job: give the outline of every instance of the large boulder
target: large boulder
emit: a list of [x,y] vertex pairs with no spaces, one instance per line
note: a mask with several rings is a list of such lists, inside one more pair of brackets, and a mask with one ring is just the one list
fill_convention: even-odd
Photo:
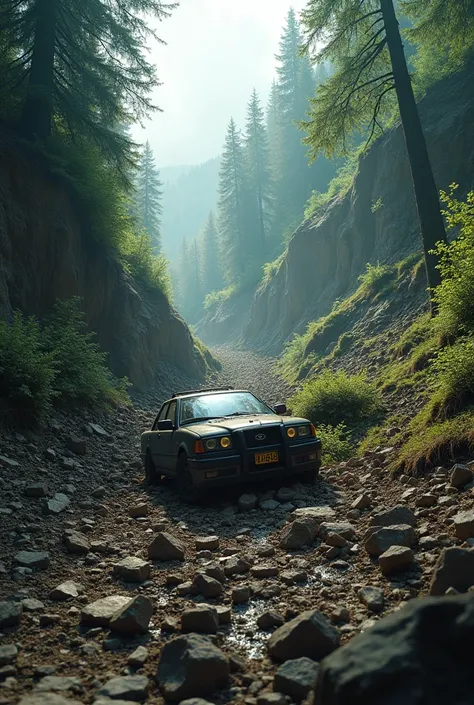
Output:
[[451,547],[444,550],[441,554],[435,567],[432,578],[430,589],[430,595],[444,595],[450,586],[460,592],[464,592],[474,585],[474,549],[464,549],[456,547]]
[[326,656],[339,646],[340,635],[338,631],[319,610],[311,610],[305,612],[278,628],[271,636],[268,641],[268,649],[271,656],[278,661],[284,662],[290,659],[296,659],[302,657],[306,657],[318,660]]
[[411,601],[402,609],[376,623],[372,628],[357,636],[324,660],[321,664],[314,695],[314,705],[427,705],[469,705],[474,691],[474,672],[470,650],[466,647],[474,638],[474,595],[464,595],[455,597],[427,598]]
[[226,685],[229,678],[229,663],[227,658],[221,650],[207,637],[196,634],[190,634],[186,636],[178,637],[166,643],[161,653],[156,679],[165,699],[178,702],[184,699],[211,693],[217,689]]
[[410,547],[414,545],[416,541],[416,536],[412,527],[407,524],[403,524],[377,528],[374,527],[368,530],[364,539],[364,547],[369,554],[375,556],[379,556],[388,550],[392,546],[403,546]]
[[415,527],[417,521],[414,512],[407,505],[398,505],[387,510],[375,513],[371,515],[370,526],[383,526],[387,527],[392,525],[405,524]]

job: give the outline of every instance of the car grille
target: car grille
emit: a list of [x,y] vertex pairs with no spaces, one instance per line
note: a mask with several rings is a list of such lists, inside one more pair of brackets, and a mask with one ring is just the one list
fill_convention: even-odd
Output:
[[282,442],[282,438],[280,426],[267,426],[265,427],[257,427],[253,429],[248,429],[244,431],[244,435],[247,448],[258,448],[264,446],[279,444]]

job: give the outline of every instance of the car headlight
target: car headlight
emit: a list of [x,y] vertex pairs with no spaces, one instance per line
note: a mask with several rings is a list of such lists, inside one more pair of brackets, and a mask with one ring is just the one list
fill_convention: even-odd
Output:
[[310,435],[310,428],[307,426],[302,426],[298,427],[298,436],[301,437],[306,437]]
[[232,443],[230,438],[228,437],[222,437],[220,440],[220,444],[222,448],[227,449],[231,447]]
[[232,442],[230,437],[225,436],[221,438],[210,438],[206,439],[203,443],[205,451],[214,451],[220,448],[224,449],[228,449],[232,447]]
[[216,449],[217,445],[217,439],[213,438],[211,438],[204,441],[204,446],[206,450],[211,451]]
[[290,428],[287,428],[287,434],[289,438],[295,438],[296,434],[296,429],[292,427],[288,427]]

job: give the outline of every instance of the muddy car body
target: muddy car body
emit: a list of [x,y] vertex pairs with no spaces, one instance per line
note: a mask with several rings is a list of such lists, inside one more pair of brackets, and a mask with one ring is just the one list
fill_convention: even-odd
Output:
[[146,481],[150,484],[158,482],[162,475],[176,478],[181,496],[185,499],[199,495],[207,488],[267,480],[301,479],[310,483],[316,479],[321,462],[321,443],[313,426],[307,419],[285,416],[286,410],[284,404],[272,408],[246,390],[219,389],[176,394],[163,404],[150,430],[141,435],[141,454],[145,467]]

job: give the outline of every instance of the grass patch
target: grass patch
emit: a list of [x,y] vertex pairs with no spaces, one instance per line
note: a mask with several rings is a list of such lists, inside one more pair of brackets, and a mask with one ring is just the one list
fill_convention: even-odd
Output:
[[207,294],[204,300],[204,310],[210,310],[215,309],[236,294],[238,290],[236,285],[232,285],[224,289],[218,291],[214,291]]
[[344,423],[348,428],[353,428],[361,421],[376,418],[382,408],[381,396],[375,385],[368,382],[366,375],[362,374],[349,376],[343,371],[334,372],[326,370],[315,378],[304,382],[302,388],[289,400],[289,406],[297,416],[307,418],[316,425],[323,424],[329,424],[334,427]]
[[2,421],[19,425],[30,426],[41,423],[53,404],[74,403],[94,407],[108,408],[117,404],[128,403],[127,380],[114,378],[107,365],[107,355],[100,350],[93,333],[87,332],[83,313],[78,298],[58,302],[42,326],[35,318],[25,318],[17,311],[11,323],[0,319],[0,412]]
[[341,424],[335,426],[320,424],[317,429],[317,433],[322,442],[323,455],[322,459],[324,465],[335,464],[347,460],[353,456],[355,448],[351,439],[351,435],[345,425]]

